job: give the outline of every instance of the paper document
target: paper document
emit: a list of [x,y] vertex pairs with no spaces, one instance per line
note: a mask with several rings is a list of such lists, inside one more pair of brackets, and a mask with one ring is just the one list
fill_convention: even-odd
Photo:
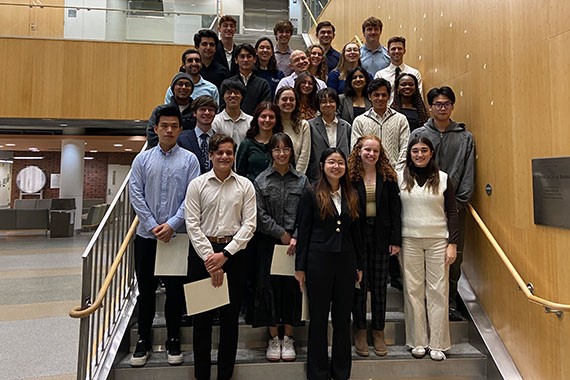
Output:
[[287,255],[287,251],[288,245],[275,245],[272,261],[270,273],[272,275],[277,275],[294,276],[295,262],[295,255],[291,256]]
[[220,307],[229,304],[229,292],[227,275],[225,272],[222,285],[217,288],[213,287],[211,278],[209,277],[205,279],[186,284],[185,283],[184,288],[187,310],[187,314],[192,315],[200,313]]
[[155,276],[187,276],[189,241],[187,234],[180,234],[172,237],[168,243],[157,241],[157,245],[155,265]]
[[302,310],[301,319],[302,321],[306,321],[310,320],[309,311],[309,302],[308,298],[306,285],[303,286],[302,297]]

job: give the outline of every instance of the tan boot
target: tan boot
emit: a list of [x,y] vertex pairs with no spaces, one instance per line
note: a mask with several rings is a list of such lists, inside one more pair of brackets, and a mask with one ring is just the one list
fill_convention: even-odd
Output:
[[373,337],[374,351],[376,355],[380,356],[384,356],[388,353],[384,337],[384,331],[378,330],[373,330]]
[[354,337],[354,343],[355,351],[359,356],[368,357],[369,355],[369,349],[367,341],[367,330],[365,329],[358,329],[355,334]]

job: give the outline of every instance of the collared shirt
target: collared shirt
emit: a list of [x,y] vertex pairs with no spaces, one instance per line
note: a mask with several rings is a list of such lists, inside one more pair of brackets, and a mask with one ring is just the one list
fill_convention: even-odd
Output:
[[250,72],[247,76],[239,72],[239,76],[240,76],[245,86],[247,86],[248,82],[252,75],[252,72]]
[[191,243],[200,257],[205,260],[213,253],[213,247],[207,237],[216,237],[233,236],[232,241],[224,248],[232,255],[245,248],[252,237],[256,227],[257,212],[256,207],[255,191],[252,183],[246,178],[238,175],[233,172],[223,181],[216,177],[214,169],[193,180],[188,187],[184,204],[186,226]]
[[[219,92],[217,88],[214,84],[210,82],[205,80],[201,75],[198,82],[194,84],[194,89],[191,95],[193,100],[202,95],[207,95],[211,96],[215,100],[218,105],[219,103]],[[171,98],[174,95],[170,86],[167,90],[165,97],[165,104],[169,103]]]
[[282,52],[278,50],[276,45],[274,56],[275,56],[277,63],[277,69],[282,71],[286,76],[290,75],[293,71],[291,67],[289,66],[290,60],[290,56],[293,51],[289,46],[286,51]]
[[326,53],[325,54],[328,70],[330,72],[336,68],[340,59],[340,53],[331,46],[330,46]]
[[323,121],[325,125],[325,129],[327,134],[329,145],[329,147],[333,148],[336,147],[337,137],[337,132],[338,120],[336,116],[331,123],[327,123],[323,118]]
[[341,213],[342,197],[341,193],[341,189],[339,186],[339,188],[337,191],[331,192],[331,197],[334,205],[338,214],[340,215]]
[[150,231],[160,224],[166,223],[177,232],[184,232],[184,198],[185,190],[193,179],[199,176],[200,170],[197,157],[192,153],[175,145],[170,151],[164,152],[158,145],[137,155],[132,165],[132,171],[129,184],[131,203],[139,219],[139,223],[137,227],[137,234],[142,237],[156,239],[155,235]]
[[219,133],[225,134],[232,137],[234,141],[237,144],[238,148],[240,144],[245,138],[246,133],[250,126],[251,120],[254,118],[242,111],[237,119],[238,120],[233,120],[229,115],[225,109],[222,112],[216,115],[212,124],[212,129]]
[[366,47],[366,45],[362,45],[360,48],[361,58],[362,67],[370,73],[375,73],[382,69],[386,68],[390,63],[390,58],[387,51],[386,47],[380,45],[377,49],[373,50]]
[[[277,86],[276,91],[277,92],[281,87],[285,86],[289,86],[293,88],[294,88],[295,84],[295,80],[298,76],[299,75],[294,72],[293,73],[288,76],[287,76],[282,79],[281,80]],[[326,88],[327,86],[325,82],[317,78],[315,78],[317,82],[318,90],[320,90]]]
[[399,67],[400,69],[400,73],[406,73],[414,75],[418,80],[418,88],[421,96],[423,96],[422,78],[420,72],[416,69],[403,63],[399,66],[397,66],[392,63],[391,62],[389,66],[375,73],[374,79],[383,78],[389,81],[392,85],[390,104],[392,101],[394,92],[396,68]]

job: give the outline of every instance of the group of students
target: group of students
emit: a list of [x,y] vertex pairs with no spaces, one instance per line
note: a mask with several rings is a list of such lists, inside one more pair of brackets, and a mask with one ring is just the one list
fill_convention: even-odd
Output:
[[[198,77],[185,68],[171,82],[172,102],[154,109],[147,132],[151,148],[135,158],[130,185],[132,204],[140,220],[135,241],[135,265],[139,288],[139,340],[130,364],[144,366],[152,350],[150,334],[154,312],[154,294],[158,281],[152,272],[157,241],[168,242],[175,233],[187,233],[190,240],[188,277],[165,277],[168,363],[175,365],[184,362],[179,340],[180,318],[184,311],[182,283],[210,277],[214,287],[220,286],[226,273],[230,292],[230,304],[219,309],[220,337],[218,356],[218,379],[231,379],[237,349],[239,313],[244,302],[247,307],[246,321],[255,327],[268,327],[267,361],[295,361],[294,328],[301,325],[302,292],[307,292],[309,315],[307,379],[350,378],[352,344],[359,356],[369,356],[366,304],[368,291],[371,295],[372,352],[381,357],[388,353],[384,337],[387,287],[391,277],[402,273],[405,307],[406,343],[416,359],[428,355],[439,362],[450,347],[449,320],[459,319],[455,299],[460,269],[465,209],[474,188],[474,140],[463,124],[450,119],[456,99],[451,87],[432,88],[427,95],[431,119],[423,102],[420,78],[409,72],[393,72],[394,85],[379,72],[394,65],[388,51],[401,58],[406,41],[401,36],[390,39],[387,48],[367,44],[379,40],[383,23],[372,16],[362,26],[367,45],[347,44],[336,54],[331,45],[335,27],[327,21],[317,25],[317,36],[329,46],[313,45],[306,52],[286,50],[293,29],[288,20],[275,25],[276,50],[271,40],[262,37],[254,46],[227,44],[237,23],[229,16],[223,16],[218,26],[223,41],[216,41],[216,54],[227,60],[227,70],[237,74],[219,83],[220,106],[212,95],[192,96]],[[193,316],[195,379],[210,379],[212,326],[214,310]],[[295,276],[270,275],[275,245],[284,245],[286,254],[295,256]],[[332,357],[329,362],[327,331],[330,312],[333,323]],[[386,58],[389,64],[373,73],[362,67],[365,60],[373,67]],[[204,60],[197,49],[182,55],[183,64],[189,57]],[[199,35],[211,35],[200,30],[196,41],[197,48],[205,42]],[[287,61],[288,76],[277,67]],[[351,341],[351,319],[355,336]]]

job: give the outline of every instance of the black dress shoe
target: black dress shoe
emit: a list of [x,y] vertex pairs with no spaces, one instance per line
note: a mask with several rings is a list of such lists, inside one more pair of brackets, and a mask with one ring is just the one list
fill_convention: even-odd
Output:
[[193,316],[185,314],[186,315],[182,315],[181,320],[181,326],[192,326]]
[[452,321],[463,321],[464,319],[461,313],[457,310],[453,308],[449,308],[449,320]]

